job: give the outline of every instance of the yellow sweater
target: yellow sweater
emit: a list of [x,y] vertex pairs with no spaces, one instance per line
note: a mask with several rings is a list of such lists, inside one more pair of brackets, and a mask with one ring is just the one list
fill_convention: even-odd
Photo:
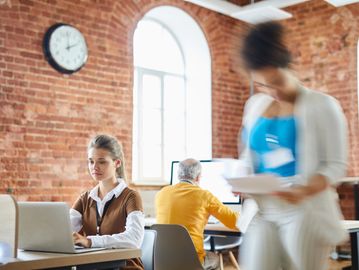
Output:
[[156,196],[156,215],[157,223],[162,224],[179,224],[186,227],[191,237],[200,260],[203,264],[205,256],[205,252],[203,246],[203,237],[204,229],[210,215],[214,216],[226,226],[233,229],[236,229],[236,222],[239,215],[228,207],[224,205],[212,194],[208,191],[204,190],[197,186],[185,182],[181,182],[173,186],[164,187]]

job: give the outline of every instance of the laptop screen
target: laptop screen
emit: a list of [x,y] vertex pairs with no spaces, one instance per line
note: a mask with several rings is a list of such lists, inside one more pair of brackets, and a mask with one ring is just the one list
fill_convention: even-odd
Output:
[[[222,203],[227,204],[240,204],[240,196],[232,194],[231,188],[224,177],[224,175],[229,175],[226,171],[227,167],[225,161],[215,160],[201,160],[200,162],[202,166],[202,172],[199,186],[204,189],[209,191],[219,199]],[[173,161],[171,169],[171,185],[179,184],[178,173],[178,169],[179,161]]]

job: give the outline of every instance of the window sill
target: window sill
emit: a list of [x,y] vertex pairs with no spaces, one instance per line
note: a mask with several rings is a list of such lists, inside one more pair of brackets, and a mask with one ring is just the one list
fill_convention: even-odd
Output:
[[166,182],[131,182],[130,185],[137,188],[142,188],[140,187],[149,188],[162,188],[162,187],[170,185],[170,183]]

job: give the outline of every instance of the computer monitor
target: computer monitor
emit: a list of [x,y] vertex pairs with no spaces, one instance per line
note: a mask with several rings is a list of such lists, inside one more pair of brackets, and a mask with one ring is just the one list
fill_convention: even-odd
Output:
[[[240,195],[234,195],[231,190],[231,186],[229,185],[223,175],[229,175],[226,171],[227,167],[226,161],[216,160],[201,160],[200,162],[202,166],[202,172],[199,186],[204,189],[208,190],[218,198],[222,203],[227,204],[240,204]],[[171,186],[179,183],[178,175],[178,171],[179,161],[173,161],[171,169]]]

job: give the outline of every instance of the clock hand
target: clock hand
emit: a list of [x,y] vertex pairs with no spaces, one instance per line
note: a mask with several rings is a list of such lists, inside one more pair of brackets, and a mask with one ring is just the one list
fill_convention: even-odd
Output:
[[70,33],[66,32],[67,40],[67,45],[66,49],[69,50],[69,34]]
[[73,47],[77,46],[79,43],[78,42],[72,45],[69,45],[67,48],[68,50]]

